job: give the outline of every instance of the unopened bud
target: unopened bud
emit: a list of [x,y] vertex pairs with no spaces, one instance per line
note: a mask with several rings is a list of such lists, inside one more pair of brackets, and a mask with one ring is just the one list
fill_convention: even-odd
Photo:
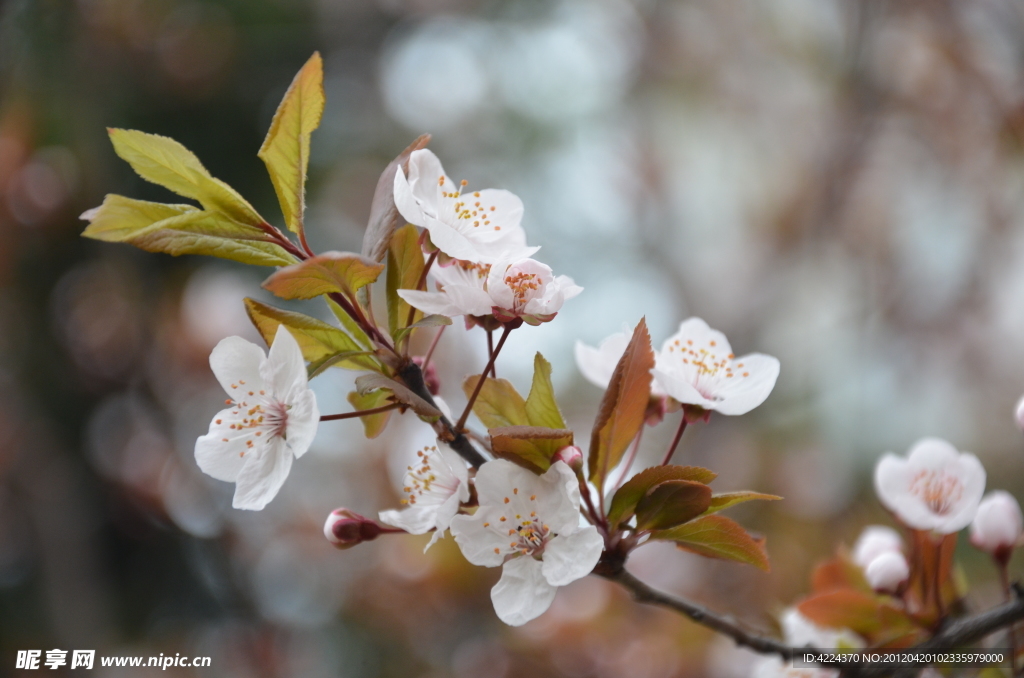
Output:
[[1018,426],[1024,432],[1024,398],[1023,396],[1017,404],[1015,412],[1015,419]]
[[970,527],[971,544],[1003,563],[1007,562],[1024,530],[1021,509],[1016,499],[1010,493],[1000,490],[996,490],[988,494],[980,503],[975,517]]
[[908,562],[901,552],[889,551],[883,553],[872,560],[865,569],[865,576],[872,588],[876,591],[890,593],[896,593],[907,580],[910,574]]
[[581,448],[571,445],[562,448],[556,452],[552,459],[552,463],[562,461],[575,471],[582,470],[583,464],[583,454]]
[[864,569],[876,558],[880,555],[887,552],[902,552],[903,543],[900,534],[891,527],[880,525],[870,525],[863,530],[854,546],[852,557],[855,564]]
[[440,393],[440,382],[435,364],[430,362],[425,368],[423,366],[426,359],[422,356],[414,356],[412,361],[421,368],[424,382],[431,395],[436,396]]
[[382,529],[377,523],[368,518],[344,508],[339,508],[330,513],[325,523],[324,530],[325,537],[336,547],[340,549],[347,549],[366,541],[371,541],[381,534]]

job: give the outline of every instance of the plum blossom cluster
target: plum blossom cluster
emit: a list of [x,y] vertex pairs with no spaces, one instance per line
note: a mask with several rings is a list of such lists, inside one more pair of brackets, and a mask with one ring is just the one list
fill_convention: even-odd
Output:
[[[403,477],[396,504],[371,518],[344,507],[330,512],[323,527],[326,540],[344,550],[389,534],[430,535],[427,550],[448,532],[470,564],[502,569],[490,595],[498,618],[510,625],[524,624],[546,612],[560,588],[593,572],[641,592],[624,568],[633,550],[661,540],[702,556],[770,569],[766,542],[721,513],[740,503],[782,499],[756,491],[713,492],[714,470],[671,463],[688,426],[709,423],[713,414],[745,415],[766,401],[780,374],[779,360],[763,353],[735,354],[726,335],[691,317],[655,351],[645,321],[594,346],[576,343],[576,362],[584,377],[604,390],[586,447],[562,416],[551,380],[552,366],[539,352],[534,359],[532,384],[525,398],[509,381],[497,377],[496,360],[513,330],[553,321],[565,303],[583,291],[574,281],[533,258],[539,248],[527,245],[522,200],[504,189],[474,189],[449,177],[423,135],[386,167],[377,184],[361,252],[313,252],[304,234],[305,184],[310,140],[324,109],[322,61],[315,53],[286,92],[258,156],[265,162],[284,215],[284,230],[270,224],[235,190],[212,176],[192,153],[172,139],[130,130],[109,130],[114,149],[142,177],[198,204],[154,203],[113,195],[85,215],[85,236],[175,255],[202,254],[275,269],[262,286],[283,300],[322,299],[333,322],[246,298],[246,310],[270,351],[236,336],[221,340],[210,356],[211,369],[228,398],[194,448],[198,467],[217,480],[234,483],[234,508],[261,511],[280,492],[294,462],[307,452],[322,422],[358,418],[368,439],[380,435],[395,414],[419,418],[423,434]],[[814,572],[814,591],[781,618],[786,643],[826,648],[907,646],[928,640],[963,598],[952,564],[958,532],[970,526],[971,544],[991,556],[1008,588],[1007,565],[1024,532],[1020,507],[1013,496],[999,489],[985,496],[986,472],[977,458],[942,440],[926,437],[904,456],[884,455],[875,469],[875,490],[899,527],[869,526],[849,552],[844,548]],[[440,376],[430,359],[447,326],[458,318],[486,333],[488,364],[461,384],[467,400],[457,418],[437,395]],[[330,368],[358,371],[348,412],[322,415],[308,381]],[[679,422],[659,465],[635,469],[645,429],[661,425],[672,414]],[[836,675],[829,669],[800,672],[768,658],[756,666],[755,676]],[[1024,400],[1015,415],[1024,429]],[[711,613],[688,612],[700,622]],[[411,348],[430,343],[422,356]]]

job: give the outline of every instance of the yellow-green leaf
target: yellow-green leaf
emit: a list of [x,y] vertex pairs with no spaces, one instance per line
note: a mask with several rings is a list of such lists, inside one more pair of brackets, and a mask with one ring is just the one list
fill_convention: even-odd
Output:
[[614,371],[602,401],[592,434],[588,462],[590,478],[600,490],[603,486],[607,473],[617,465],[628,447],[644,423],[650,394],[651,370],[654,366],[654,355],[645,321],[642,319],[635,329],[632,337]]
[[749,491],[739,491],[713,495],[706,513],[709,514],[717,512],[738,504],[753,500],[763,500],[767,501],[782,500],[781,496],[760,493]]
[[264,222],[252,206],[233,189],[225,183],[212,177],[194,154],[178,142],[169,138],[134,130],[108,129],[116,153],[129,164],[144,179],[165,187],[182,196],[197,200],[207,210],[220,213],[239,223],[257,226]]
[[112,242],[126,242],[149,252],[162,252],[176,256],[184,254],[209,255],[255,265],[279,266],[294,263],[295,258],[270,240],[262,230],[230,219],[222,213],[197,209],[184,205],[167,205],[136,200],[116,195],[107,195],[102,205],[81,215],[91,222],[82,234],[86,237]]
[[[529,426],[530,422],[527,414],[524,400],[511,383],[504,379],[487,378],[473,406],[473,411],[488,429],[512,426]],[[470,397],[481,375],[475,375],[467,378],[463,383],[463,389],[467,397]]]
[[[378,408],[391,402],[391,392],[383,389],[362,394],[357,391],[349,393],[347,399],[356,410],[368,410]],[[364,427],[365,436],[369,439],[377,438],[385,429],[393,410],[360,417],[360,420]]]
[[305,184],[309,158],[311,134],[320,124],[325,102],[322,61],[319,53],[315,52],[294,78],[275,114],[270,128],[258,155],[266,165],[274,187],[288,228],[294,232],[299,232],[302,228],[305,204]]
[[650,539],[674,541],[678,547],[707,557],[735,561],[750,564],[765,571],[771,571],[763,539],[755,539],[734,521],[719,515],[707,515],[670,529],[653,531]]
[[556,401],[551,380],[551,365],[539,352],[535,355],[533,380],[530,392],[525,403],[525,409],[530,425],[547,427],[553,429],[565,429],[565,423]]
[[373,343],[359,324],[350,316],[334,300],[327,298],[328,305],[332,312],[349,334],[361,345],[369,349],[374,347]]
[[509,426],[490,429],[491,447],[495,456],[509,460],[539,474],[543,473],[550,467],[553,453],[548,451],[552,448],[557,450],[573,443],[573,434],[571,430],[529,426]]
[[[389,329],[392,337],[396,338],[398,331],[406,326],[410,306],[396,294],[398,289],[416,289],[425,265],[423,253],[419,243],[419,232],[415,226],[408,224],[396,230],[392,236],[387,256],[386,297],[387,301]],[[413,318],[414,322],[423,314],[417,310]]]
[[[305,360],[316,363],[342,352],[361,352],[360,348],[353,339],[340,329],[307,315],[275,308],[251,299],[245,299],[246,309],[253,323],[269,346],[272,341],[279,325],[283,324],[289,329],[301,348]],[[337,365],[346,369],[363,370],[379,370],[380,366],[372,356],[360,355],[343,360]]]
[[265,280],[262,286],[283,299],[308,299],[332,293],[341,293],[350,299],[354,298],[356,290],[375,281],[385,266],[354,253],[332,251],[323,253],[277,271]]
[[614,494],[608,514],[609,525],[613,528],[632,517],[639,501],[656,486],[671,480],[683,480],[694,481],[706,484],[711,482],[717,475],[713,472],[702,467],[669,465],[647,468],[634,476],[622,485]]

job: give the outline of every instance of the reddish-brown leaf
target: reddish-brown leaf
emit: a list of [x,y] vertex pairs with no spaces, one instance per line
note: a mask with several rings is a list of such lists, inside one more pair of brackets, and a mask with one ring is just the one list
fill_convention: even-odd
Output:
[[674,541],[681,548],[708,557],[747,563],[766,571],[771,571],[763,538],[754,538],[736,522],[723,516],[714,514],[702,517],[674,528],[652,532],[650,538]]

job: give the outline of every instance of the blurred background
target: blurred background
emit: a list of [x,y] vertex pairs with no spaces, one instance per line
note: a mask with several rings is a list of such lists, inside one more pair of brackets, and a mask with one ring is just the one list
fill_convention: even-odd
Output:
[[[368,515],[396,505],[402,467],[426,429],[408,416],[376,441],[364,441],[359,423],[327,422],[277,498],[259,514],[231,510],[232,487],[199,473],[192,448],[224,398],[206,363],[213,345],[233,333],[257,340],[241,305],[245,295],[272,301],[258,284],[270,272],[192,256],[178,259],[81,239],[79,214],[112,193],[169,202],[172,194],[139,180],[109,147],[105,126],[135,128],[179,139],[275,223],[282,220],[257,150],[289,80],[315,49],[325,58],[327,110],[313,141],[307,228],[314,249],[359,250],[374,185],[386,162],[425,131],[452,177],[519,193],[526,205],[525,228],[541,259],[586,288],[551,324],[515,333],[497,371],[527,390],[535,350],[552,360],[558,397],[579,438],[586,441],[601,391],[583,380],[571,359],[576,339],[592,344],[646,316],[657,346],[690,314],[727,333],[737,354],[766,351],[782,361],[780,382],[766,404],[743,418],[717,417],[688,431],[676,460],[717,470],[717,490],[754,489],[785,495],[783,503],[733,509],[733,517],[768,537],[772,574],[653,546],[638,551],[630,567],[649,582],[771,630],[777,613],[807,591],[810,568],[870,522],[890,523],[871,491],[872,464],[885,451],[903,452],[919,437],[936,434],[981,457],[993,488],[1024,492],[1024,439],[1010,416],[1024,380],[1024,6],[1013,0],[210,0],[3,0],[0,8],[0,674],[10,669],[17,649],[96,649],[99,654],[210,655],[213,668],[162,675],[326,678],[564,676],[654,678],[747,676],[749,660],[704,630],[664,611],[640,608],[612,585],[589,577],[561,590],[550,612],[519,629],[502,626],[487,595],[499,571],[470,567],[448,538],[423,555],[426,537],[391,537],[339,553],[323,539],[322,524],[329,511],[342,505]],[[484,335],[456,325],[436,354],[447,402],[462,409],[460,381],[484,364]],[[960,559],[972,584],[971,607],[989,606],[1000,598],[994,571],[961,540]],[[347,411],[354,374],[335,370],[314,382],[323,413]],[[641,457],[659,459],[677,420],[646,433]]]

